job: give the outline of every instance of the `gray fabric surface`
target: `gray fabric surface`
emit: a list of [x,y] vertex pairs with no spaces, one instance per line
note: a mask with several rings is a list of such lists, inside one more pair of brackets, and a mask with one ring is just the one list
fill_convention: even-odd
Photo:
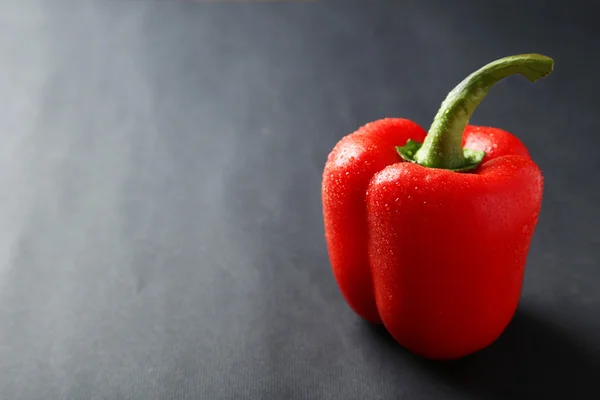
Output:
[[[563,398],[599,399],[600,355],[599,268],[600,214],[598,107],[599,34],[592,13],[573,2],[561,9],[559,1],[516,1],[342,2],[206,4],[171,1],[0,1],[0,396],[3,400],[65,399],[388,399]],[[531,249],[520,308],[512,324],[496,344],[472,357],[453,363],[430,363],[411,356],[380,330],[363,322],[347,308],[332,276],[324,243],[320,199],[320,176],[326,156],[337,140],[366,122],[386,116],[411,118],[427,128],[445,94],[467,74],[492,59],[521,52],[541,52],[556,58],[555,74],[533,85],[517,77],[498,85],[475,113],[472,123],[501,127],[521,137],[544,172],[546,185],[542,216]]]

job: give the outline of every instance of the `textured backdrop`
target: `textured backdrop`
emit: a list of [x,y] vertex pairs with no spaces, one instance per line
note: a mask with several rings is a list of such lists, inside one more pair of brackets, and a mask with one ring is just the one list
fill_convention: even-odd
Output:
[[[600,268],[600,159],[598,155],[599,31],[593,11],[570,1],[562,9],[557,1],[364,1],[260,2],[205,4],[183,1],[50,1],[0,0],[0,398],[4,400],[99,399],[179,400],[184,399],[472,399],[567,397],[571,399],[600,398]],[[503,128],[521,137],[544,172],[546,185],[542,216],[532,244],[519,311],[504,335],[492,347],[464,360],[442,364],[425,362],[407,353],[383,332],[359,320],[347,307],[331,274],[324,242],[320,198],[320,175],[328,152],[342,136],[371,120],[387,116],[411,118],[427,128],[447,92],[466,75],[495,58],[523,52],[542,52],[555,58],[555,73],[534,85],[517,76],[497,85],[475,114],[471,122]]]

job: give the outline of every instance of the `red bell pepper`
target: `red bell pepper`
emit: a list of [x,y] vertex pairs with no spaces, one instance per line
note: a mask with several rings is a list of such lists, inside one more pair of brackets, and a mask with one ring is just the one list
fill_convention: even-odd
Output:
[[492,62],[469,76],[453,90],[442,104],[428,133],[415,123],[405,119],[383,119],[368,124],[340,140],[328,157],[323,173],[322,194],[325,234],[332,269],[342,293],[351,308],[363,318],[373,323],[382,323],[399,343],[414,353],[430,359],[456,359],[485,348],[498,338],[512,318],[518,305],[530,242],[537,223],[542,201],[543,181],[541,172],[520,140],[504,130],[468,125],[469,117],[494,84],[509,75],[520,74],[533,82],[551,73],[554,60],[538,54],[525,54],[505,58]]

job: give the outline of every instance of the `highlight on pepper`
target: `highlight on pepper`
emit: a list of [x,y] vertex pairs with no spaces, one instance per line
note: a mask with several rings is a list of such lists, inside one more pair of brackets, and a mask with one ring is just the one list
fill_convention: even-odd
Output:
[[396,341],[415,354],[432,359],[457,359],[478,351],[492,344],[502,333],[512,318],[518,305],[529,248],[538,221],[543,193],[543,176],[524,144],[514,135],[499,128],[469,125],[469,118],[497,81],[518,74],[533,82],[550,74],[554,64],[551,58],[538,54],[521,54],[493,61],[468,76],[451,91],[443,102],[428,131],[408,119],[388,118],[369,123],[341,139],[331,152],[325,165],[322,182],[322,199],[326,242],[333,274],[348,305],[362,318],[376,324],[383,324]]

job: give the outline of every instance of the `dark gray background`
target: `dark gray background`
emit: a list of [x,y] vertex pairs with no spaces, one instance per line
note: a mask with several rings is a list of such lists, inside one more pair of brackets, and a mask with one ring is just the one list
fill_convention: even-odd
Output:
[[[201,4],[171,1],[0,1],[0,399],[52,399],[400,399],[550,398],[599,399],[600,363],[600,213],[598,100],[600,60],[595,12],[573,1],[469,1],[354,1],[294,3]],[[520,310],[499,342],[472,357],[451,363],[429,363],[408,354],[382,331],[363,322],[346,307],[330,271],[323,235],[320,198],[320,175],[328,152],[340,138],[366,122],[386,116],[409,117],[427,128],[445,94],[468,73],[496,58],[522,52],[541,52],[556,58],[555,74],[533,85],[516,76],[497,86],[476,112],[472,122],[504,128],[521,137],[544,172],[546,185],[542,216],[531,248]]]

